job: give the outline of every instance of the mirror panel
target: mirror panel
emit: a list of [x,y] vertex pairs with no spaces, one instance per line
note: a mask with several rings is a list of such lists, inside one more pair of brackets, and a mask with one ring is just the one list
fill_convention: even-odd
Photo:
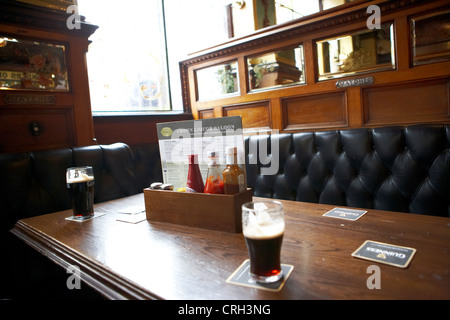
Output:
[[415,66],[423,64],[448,60],[450,59],[450,10],[421,16],[411,19],[412,50],[413,58],[413,65]]
[[69,91],[68,72],[66,62],[66,49],[64,45],[55,44],[5,37],[0,36],[0,89],[30,90]]
[[266,89],[305,83],[304,66],[304,60],[303,45],[299,45],[294,47],[281,50],[253,56],[247,58],[247,64],[249,84],[250,90]]
[[318,75],[319,81],[356,74],[384,70],[390,70],[395,69],[395,49],[393,23],[382,25],[380,29],[366,29],[349,34],[345,34],[334,38],[318,41],[316,43],[318,62]]
[[239,91],[238,72],[238,66],[237,61],[227,63],[213,66],[202,69],[196,70],[196,73],[198,100],[208,100],[240,92]]

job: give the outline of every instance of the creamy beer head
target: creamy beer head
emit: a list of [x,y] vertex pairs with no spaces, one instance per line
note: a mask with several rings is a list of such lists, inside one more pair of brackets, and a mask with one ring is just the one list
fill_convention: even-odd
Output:
[[243,233],[245,237],[255,239],[269,239],[277,237],[283,235],[285,227],[284,219],[271,218],[267,212],[263,211],[256,211],[253,213],[249,213],[247,223],[243,229]]
[[93,181],[94,179],[93,168],[90,166],[87,166],[83,167],[76,167],[68,168],[66,171],[66,182],[69,184],[73,183],[77,183]]
[[79,173],[77,176],[68,174],[66,180],[68,184],[86,182],[94,180],[94,176],[91,176],[84,173]]

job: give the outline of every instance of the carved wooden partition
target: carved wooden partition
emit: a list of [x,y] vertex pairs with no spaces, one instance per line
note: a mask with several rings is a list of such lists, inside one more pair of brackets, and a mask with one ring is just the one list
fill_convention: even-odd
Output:
[[96,144],[91,110],[86,58],[89,42],[88,38],[98,27],[83,20],[79,22],[79,28],[68,28],[67,21],[70,15],[63,11],[15,1],[0,0],[0,153],[10,153],[89,145]]
[[[448,48],[450,40],[444,26],[449,23],[450,6],[447,1],[398,0],[394,1],[358,1],[285,24],[268,28],[263,31],[200,52],[180,62],[184,107],[186,111],[191,110],[195,119],[241,115],[246,130],[259,129],[274,129],[284,132],[336,128],[348,128],[444,122],[450,122],[449,90],[450,82],[450,56]],[[379,10],[381,19],[379,28],[369,29],[367,21],[373,17],[367,11],[368,5],[376,5]],[[207,91],[216,76],[224,91],[215,94]],[[333,56],[332,47],[337,45],[342,54]],[[353,52],[342,52],[346,45],[353,48]],[[299,57],[297,61],[289,60],[289,55]],[[297,75],[292,76],[289,68],[297,70]],[[270,84],[256,87],[267,80]],[[209,78],[203,75],[209,70]]]

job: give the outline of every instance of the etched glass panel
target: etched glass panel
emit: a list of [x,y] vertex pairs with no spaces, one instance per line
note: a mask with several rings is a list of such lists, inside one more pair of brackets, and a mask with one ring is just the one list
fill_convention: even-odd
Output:
[[282,50],[276,51],[254,56],[247,58],[247,63],[249,79],[249,86],[250,90],[265,89],[297,84],[305,83],[304,70],[304,63],[303,46],[299,45],[294,47]]
[[239,92],[239,87],[237,71],[237,61],[231,62],[197,70],[196,73],[198,96],[198,100],[207,100],[221,97]]
[[40,42],[15,38],[0,37],[0,89],[7,89],[38,90],[61,91],[69,91],[68,74],[65,53],[65,46],[63,45]]
[[372,30],[366,29],[355,33],[342,35],[337,37],[316,42],[317,48],[319,80],[323,80],[355,74],[384,70],[391,70],[395,68],[395,55],[393,29],[393,24],[381,25],[381,28]]

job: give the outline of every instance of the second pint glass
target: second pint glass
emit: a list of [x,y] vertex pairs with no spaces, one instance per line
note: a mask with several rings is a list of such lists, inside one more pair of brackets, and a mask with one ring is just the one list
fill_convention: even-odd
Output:
[[93,207],[94,195],[94,176],[92,167],[88,166],[83,167],[74,167],[66,169],[66,180],[69,191],[71,197],[73,209],[73,216],[77,218],[83,218],[85,219],[91,217],[94,213]]
[[285,226],[284,219],[283,207],[281,203],[277,201],[263,201],[259,202],[251,202],[247,203],[242,206],[242,227],[250,258],[250,274],[252,279],[258,282],[265,283],[275,282],[281,279],[282,273],[280,259],[280,255]]

